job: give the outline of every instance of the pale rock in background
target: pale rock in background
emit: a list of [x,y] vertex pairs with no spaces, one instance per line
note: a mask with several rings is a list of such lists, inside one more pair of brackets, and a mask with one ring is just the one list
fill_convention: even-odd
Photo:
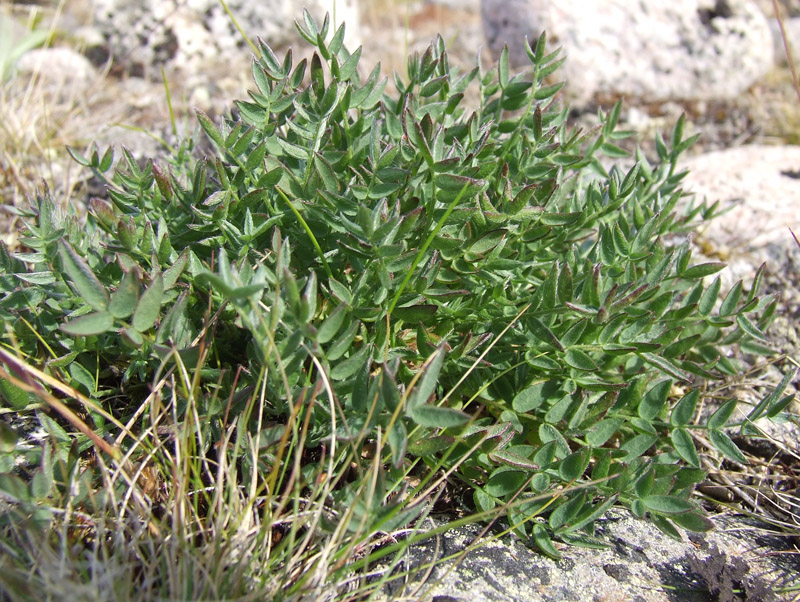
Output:
[[27,52],[17,61],[16,68],[19,73],[34,75],[54,86],[66,86],[86,88],[96,81],[98,74],[91,62],[82,54],[68,47],[38,48]]
[[523,42],[525,36],[534,41],[544,29],[552,47],[562,46],[568,59],[559,76],[567,80],[567,95],[574,104],[584,104],[599,96],[606,97],[627,96],[649,101],[723,99],[733,98],[762,77],[773,64],[773,37],[765,16],[754,2],[747,0],[674,0],[665,3],[658,0],[608,0],[602,3],[592,0],[482,0],[482,17],[487,40],[495,58],[508,43],[511,62],[520,67],[529,65]]
[[[785,18],[783,22],[787,40],[790,46],[792,58],[795,64],[800,63],[800,17]],[[770,19],[769,24],[773,33],[774,45],[774,51],[777,62],[782,65],[788,65],[788,60],[784,43],[779,23],[777,19]]]
[[[252,52],[218,0],[146,0],[134,3],[121,0],[93,0],[92,12],[95,24],[105,38],[108,50],[115,60],[132,73],[157,78],[163,65],[177,69],[188,76],[201,75],[203,71],[221,62],[230,64],[239,61],[240,57]],[[351,48],[358,46],[359,13],[357,0],[262,0],[255,2],[244,0],[228,0],[227,5],[243,30],[254,43],[259,36],[274,48],[285,46],[299,38],[294,24],[295,20],[302,21],[303,8],[307,8],[320,26],[326,13],[330,13],[336,24],[347,22],[346,44]]]
[[740,147],[710,152],[683,160],[680,164],[681,169],[689,169],[689,174],[682,183],[683,189],[709,202],[720,201],[721,208],[727,211],[710,222],[701,230],[702,236],[724,250],[729,268],[721,274],[732,284],[739,279],[750,280],[759,264],[766,261],[772,269],[780,266],[786,254],[800,252],[791,236],[790,227],[800,238],[800,146],[745,145]]

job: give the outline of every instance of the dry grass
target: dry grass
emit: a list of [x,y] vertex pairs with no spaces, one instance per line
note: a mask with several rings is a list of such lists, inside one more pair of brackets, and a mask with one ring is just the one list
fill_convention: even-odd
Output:
[[[69,159],[65,146],[86,147],[98,130],[98,124],[111,122],[120,118],[119,112],[109,101],[105,91],[106,73],[101,71],[92,80],[72,79],[62,74],[49,73],[43,69],[14,74],[7,82],[0,82],[0,202],[5,207],[25,208],[40,187],[48,187],[65,205],[73,200],[88,175]],[[2,218],[3,239],[12,249],[16,244],[17,222],[14,216],[7,213]],[[51,40],[55,38],[59,20],[65,4],[63,0],[47,17],[50,21]],[[39,8],[32,7],[28,18],[32,21],[40,19]]]

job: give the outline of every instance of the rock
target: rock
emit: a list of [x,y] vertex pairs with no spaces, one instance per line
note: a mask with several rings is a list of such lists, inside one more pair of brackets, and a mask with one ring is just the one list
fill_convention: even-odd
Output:
[[34,49],[21,56],[17,64],[18,72],[25,74],[35,74],[39,77],[59,83],[79,83],[86,86],[98,77],[97,71],[86,57],[72,49],[65,47],[48,48]]
[[596,97],[632,96],[647,101],[720,99],[734,98],[764,75],[773,64],[773,39],[765,16],[751,0],[674,0],[667,2],[648,0],[632,3],[627,0],[609,0],[603,3],[592,0],[482,0],[482,15],[486,37],[495,57],[508,43],[511,62],[520,67],[530,65],[523,44],[524,35],[534,41],[544,29],[552,46],[563,46],[568,59],[560,74],[567,80],[567,93],[575,105],[584,104]]
[[[800,17],[784,18],[783,24],[786,36],[790,46],[792,58],[795,64],[800,63]],[[777,19],[770,19],[769,24],[773,35],[774,47],[774,52],[777,62],[782,65],[788,65],[788,60],[786,50],[783,39],[780,24]]]
[[[423,600],[462,602],[502,602],[603,601],[658,602],[720,600],[739,600],[720,593],[726,586],[743,589],[750,601],[777,600],[772,590],[790,584],[796,577],[799,562],[791,556],[790,546],[783,536],[766,534],[763,525],[735,515],[714,517],[715,530],[705,534],[684,534],[680,542],[669,538],[648,521],[636,519],[627,510],[615,509],[597,521],[597,534],[609,545],[606,549],[596,550],[574,547],[562,548],[563,559],[556,561],[541,555],[515,535],[484,538],[481,544],[466,552],[481,530],[478,526],[458,527],[444,533],[437,542],[433,539],[410,547],[396,570],[397,575],[410,569],[418,570],[405,585],[401,579],[393,582],[385,593],[385,600]],[[449,557],[450,561],[435,565],[426,584],[421,581],[428,563]]]
[[701,234],[730,266],[722,274],[729,273],[730,284],[741,278],[750,279],[759,265],[765,261],[773,267],[782,265],[787,254],[796,254],[800,252],[790,232],[790,227],[800,238],[800,146],[777,146],[748,145],[724,150],[711,152],[687,159],[679,165],[690,172],[682,184],[685,190],[696,194],[699,200],[720,201],[722,208],[729,210],[700,229]]
[[[94,0],[93,11],[96,26],[102,31],[111,55],[125,66],[128,72],[138,75],[160,76],[159,69],[160,65],[168,65],[190,74],[200,73],[216,64],[230,64],[249,54],[251,50],[218,0],[148,0],[134,3],[117,0]],[[336,23],[347,22],[346,43],[351,49],[358,45],[359,13],[356,0],[267,0],[256,2],[241,0],[229,0],[228,7],[246,34],[254,41],[259,36],[274,48],[282,47],[299,38],[294,25],[295,20],[302,20],[305,5],[320,26],[327,11]]]

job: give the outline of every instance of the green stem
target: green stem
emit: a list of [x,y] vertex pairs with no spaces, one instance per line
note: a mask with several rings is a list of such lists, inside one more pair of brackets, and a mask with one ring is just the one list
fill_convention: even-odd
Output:
[[329,278],[333,278],[333,275],[322,250],[317,240],[309,226],[300,213],[293,205],[289,198],[282,189],[276,186],[276,189],[299,221],[313,244],[322,263],[325,271]]
[[219,0],[219,2],[244,41],[250,46],[254,53],[256,57],[260,56],[260,51],[247,35],[239,24],[237,20],[229,8],[225,0]]
[[394,296],[386,314],[390,316],[398,302],[401,295],[413,276],[417,267],[422,260],[433,240],[443,226],[450,214],[461,200],[470,183],[466,183],[456,198],[450,204],[442,217],[429,235],[414,259],[403,281]]

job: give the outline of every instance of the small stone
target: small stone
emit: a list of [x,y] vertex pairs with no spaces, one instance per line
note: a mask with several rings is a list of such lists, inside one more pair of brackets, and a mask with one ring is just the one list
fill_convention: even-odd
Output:
[[627,581],[630,577],[630,571],[625,565],[621,564],[606,564],[602,567],[606,574],[618,581]]

